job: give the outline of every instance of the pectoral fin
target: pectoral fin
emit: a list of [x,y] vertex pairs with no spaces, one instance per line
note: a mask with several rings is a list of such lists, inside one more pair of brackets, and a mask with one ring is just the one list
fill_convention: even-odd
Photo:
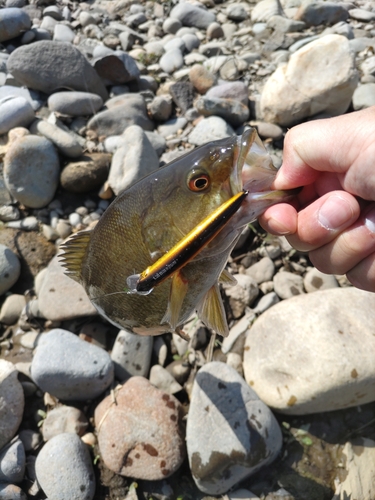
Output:
[[184,278],[180,272],[177,272],[173,275],[171,284],[170,291],[168,306],[167,311],[165,315],[162,320],[162,323],[167,322],[169,323],[172,329],[176,329],[178,322],[183,301],[186,295],[188,288],[188,282]]
[[205,296],[198,310],[198,317],[205,323],[207,327],[211,328],[219,334],[225,337],[228,336],[229,331],[225,313],[224,305],[220,293],[219,287],[216,283],[210,289]]

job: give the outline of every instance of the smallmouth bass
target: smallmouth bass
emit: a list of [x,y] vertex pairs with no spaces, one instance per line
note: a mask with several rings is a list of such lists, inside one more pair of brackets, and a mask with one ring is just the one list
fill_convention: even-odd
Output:
[[[214,141],[199,147],[150,174],[120,194],[107,209],[93,230],[77,233],[61,246],[60,260],[68,276],[82,284],[89,298],[100,314],[117,326],[141,335],[157,335],[167,332],[182,333],[181,327],[195,310],[207,326],[224,336],[229,333],[218,282],[236,283],[230,274],[224,269],[230,254],[245,226],[260,216],[267,207],[290,198],[295,192],[271,191],[271,186],[277,172],[255,129],[250,128],[241,135]],[[221,230],[189,261],[147,294],[129,293],[128,278],[143,272],[159,260],[219,207],[232,199],[245,190],[246,194],[228,223],[223,220]]]

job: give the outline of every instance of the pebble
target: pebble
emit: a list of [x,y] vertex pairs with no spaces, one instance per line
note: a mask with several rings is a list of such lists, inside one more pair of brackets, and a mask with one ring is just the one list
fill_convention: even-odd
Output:
[[180,3],[171,9],[170,17],[178,19],[182,24],[184,26],[190,26],[195,27],[201,29],[207,29],[210,24],[215,21],[216,17],[214,13],[199,7],[199,6],[188,3]]
[[196,109],[204,116],[210,116],[214,115],[222,117],[234,127],[238,127],[248,120],[249,116],[249,108],[237,100],[231,99],[226,99],[202,96],[195,103]]
[[7,65],[8,70],[21,84],[33,89],[39,90],[48,94],[53,93],[56,89],[65,88],[70,88],[75,90],[91,92],[97,94],[105,101],[107,98],[107,91],[99,76],[82,53],[74,46],[68,43],[63,43],[56,41],[49,41],[43,40],[36,43],[22,46],[13,51],[8,60]]
[[173,48],[163,54],[159,61],[159,64],[162,70],[169,74],[172,73],[183,67],[184,61],[183,56],[181,50],[178,48]]
[[96,346],[83,341],[71,332],[61,329],[52,329],[40,340],[32,361],[31,374],[34,381],[44,392],[48,392],[59,399],[76,401],[92,399],[98,396],[112,383],[114,376],[114,369],[113,364],[108,353]]
[[375,83],[367,83],[358,86],[355,90],[353,96],[352,101],[354,110],[358,110],[367,108],[375,105]]
[[25,449],[21,441],[18,439],[0,450],[0,482],[13,483],[20,483],[24,478],[26,463]]
[[172,112],[172,100],[170,96],[166,95],[161,95],[155,97],[148,107],[148,109],[153,119],[157,121],[164,122],[169,119]]
[[73,193],[86,193],[101,187],[108,178],[111,160],[111,155],[106,153],[86,153],[85,155],[73,162],[69,162],[61,172],[60,179],[61,186],[66,190]]
[[51,438],[42,448],[37,457],[35,465],[36,478],[42,489],[49,499],[68,500],[76,499],[85,500],[92,500],[95,493],[95,477],[92,465],[90,454],[87,447],[76,434],[64,433]]
[[12,294],[7,296],[2,305],[0,311],[0,322],[7,325],[11,325],[17,322],[20,316],[22,311],[26,304],[26,300],[24,295],[16,294]]
[[200,94],[205,94],[216,82],[216,76],[200,64],[194,64],[189,71],[189,79],[194,87]]
[[10,205],[2,205],[4,206],[0,206],[0,220],[4,222],[14,221],[19,219],[20,217],[20,213],[17,207]]
[[19,438],[22,442],[26,452],[34,451],[38,448],[42,441],[42,438],[39,432],[29,429],[25,429],[19,432]]
[[92,130],[99,136],[107,137],[111,135],[121,135],[128,126],[133,125],[137,125],[146,130],[152,131],[154,127],[147,115],[147,110],[144,98],[138,94],[126,94],[107,101],[106,105],[109,109],[97,113],[87,124],[88,129]]
[[206,97],[212,98],[231,99],[237,100],[241,102],[246,106],[248,105],[248,89],[245,83],[239,81],[237,82],[224,82],[214,86],[207,91]]
[[86,417],[82,411],[74,407],[68,406],[59,406],[61,407],[54,408],[48,412],[46,417],[43,422],[42,430],[44,441],[47,441],[56,436],[63,433],[73,433],[83,437],[89,424]]
[[137,125],[132,125],[127,128],[123,135],[125,145],[116,150],[113,156],[108,178],[109,185],[116,195],[142,178],[155,170],[159,167],[159,159],[154,148],[151,144],[142,128]]
[[31,27],[31,22],[30,18],[26,12],[20,8],[14,7],[5,8],[3,7],[0,11],[0,43],[10,40],[18,36],[23,32],[27,30]]
[[353,8],[355,9],[350,9],[348,12],[350,17],[358,21],[364,22],[366,23],[370,22],[375,21],[375,12],[364,9],[358,8]]
[[50,110],[64,115],[73,116],[92,115],[99,111],[103,105],[103,99],[97,94],[86,92],[79,92],[75,91],[67,92],[57,92],[49,96],[48,101],[48,106]]
[[282,442],[282,433],[275,418],[267,407],[234,369],[221,362],[210,362],[198,371],[193,388],[187,422],[186,440],[190,467],[194,480],[198,488],[205,493],[213,495],[224,494],[241,480],[253,474],[263,466],[273,461],[281,450]]
[[53,143],[61,154],[69,158],[78,158],[83,152],[83,148],[76,138],[72,134],[67,132],[58,126],[45,120],[37,119],[32,124],[30,128],[30,132],[35,135],[40,134]]
[[7,227],[17,229],[21,229],[27,231],[31,231],[36,230],[39,228],[39,224],[38,219],[34,216],[28,216],[23,219],[15,221],[11,221],[6,224]]
[[233,128],[222,118],[218,116],[211,116],[201,120],[189,135],[188,140],[189,143],[198,146],[202,145],[208,142],[224,138],[235,134]]
[[18,372],[12,363],[3,359],[0,359],[0,400],[2,403],[0,407],[0,450],[11,440],[16,433],[18,429],[22,419],[24,408],[24,395],[22,386],[18,380]]
[[187,123],[187,119],[184,117],[179,116],[181,117],[172,118],[161,125],[157,129],[159,134],[163,137],[168,137],[168,136],[177,134],[179,130],[183,130],[185,127]]
[[237,283],[236,285],[226,288],[226,295],[229,297],[229,301],[234,317],[238,318],[242,316],[244,312],[246,307],[251,306],[257,297],[259,293],[259,289],[257,284],[255,280],[250,276],[245,274],[236,274],[232,277],[236,279]]
[[254,7],[251,12],[251,19],[253,23],[257,23],[266,22],[272,17],[276,15],[282,16],[284,13],[279,0],[262,0],[257,3]]
[[115,371],[115,377],[122,383],[132,376],[140,376],[147,377],[150,369],[151,358],[153,347],[153,336],[140,336],[124,330],[120,330],[116,338],[111,354],[111,358],[113,362]]
[[279,297],[276,293],[272,291],[273,292],[266,293],[259,301],[256,306],[253,310],[256,314],[261,314],[274,305],[280,301]]
[[176,34],[178,30],[182,27],[182,23],[177,19],[169,17],[167,17],[163,23],[162,27],[164,32],[167,33],[172,34]]
[[53,199],[58,183],[60,164],[58,156],[51,142],[46,138],[33,135],[26,135],[13,141],[8,148],[4,158],[4,177],[7,188],[15,199],[26,206],[33,208],[40,208],[45,206]]
[[26,127],[33,121],[35,114],[30,102],[23,97],[13,97],[15,98],[4,99],[0,101],[0,135],[7,133],[10,130],[19,126]]
[[289,272],[284,271],[280,271],[273,277],[274,289],[276,294],[282,299],[287,299],[297,295],[305,293],[303,283],[303,278],[296,274]]
[[244,369],[245,379],[267,405],[283,413],[299,415],[336,410],[374,401],[375,397],[372,388],[375,378],[373,358],[374,345],[373,326],[375,319],[375,295],[350,287],[331,289],[308,294],[303,294],[281,302],[271,308],[258,318],[248,332],[245,344],[244,357]]
[[317,26],[321,24],[326,24],[331,25],[340,21],[344,21],[350,16],[346,7],[337,3],[330,1],[326,1],[324,2],[314,2],[302,3],[296,14],[295,19],[305,22],[307,26]]
[[[123,84],[137,79],[140,74],[138,67],[134,59],[128,54],[120,50],[114,52],[110,51],[110,52],[94,59],[93,65],[99,76],[112,85],[117,84]],[[118,43],[117,37],[115,41],[115,47]]]
[[[49,264],[38,294],[39,304],[40,311],[44,317],[52,321],[59,321],[97,314],[96,310],[89,300],[82,286],[65,275],[62,267],[59,262],[57,257],[54,257]],[[57,303],[60,307],[55,307]]]
[[107,467],[118,474],[146,480],[162,480],[174,473],[180,466],[185,456],[184,435],[181,421],[182,415],[182,406],[176,398],[152,386],[145,378],[136,376],[130,378],[115,394],[115,405],[113,399],[110,395],[98,405],[95,411],[95,423],[98,433],[98,440],[101,457]]
[[168,370],[157,364],[156,364],[151,367],[149,378],[150,383],[159,389],[169,394],[175,394],[182,390],[182,386],[177,382],[173,376]]
[[336,278],[332,275],[328,275],[321,272],[315,268],[310,268],[312,269],[308,270],[303,279],[303,284],[305,289],[308,293],[332,288],[336,288],[339,286]]
[[283,137],[283,132],[282,128],[275,124],[258,121],[253,121],[249,124],[256,128],[261,139],[267,139],[278,140]]
[[245,274],[249,276],[258,284],[260,284],[266,281],[272,280],[275,273],[275,265],[270,257],[263,257],[263,258],[245,270]]
[[9,290],[17,281],[20,275],[21,269],[19,260],[17,256],[11,249],[4,245],[0,244],[0,296]]
[[27,500],[27,498],[26,494],[22,491],[20,487],[17,486],[12,484],[0,483],[0,499],[3,500]]
[[53,35],[53,40],[56,41],[60,42],[73,43],[74,40],[76,35],[75,34],[73,30],[68,26],[64,24],[60,23],[59,23],[54,26]]

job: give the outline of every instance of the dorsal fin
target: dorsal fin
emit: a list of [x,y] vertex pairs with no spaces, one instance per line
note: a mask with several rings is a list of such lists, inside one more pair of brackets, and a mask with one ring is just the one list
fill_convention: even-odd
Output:
[[58,255],[59,261],[65,269],[65,274],[76,281],[81,282],[81,278],[82,264],[91,235],[91,231],[81,231],[72,236],[60,246],[61,253]]

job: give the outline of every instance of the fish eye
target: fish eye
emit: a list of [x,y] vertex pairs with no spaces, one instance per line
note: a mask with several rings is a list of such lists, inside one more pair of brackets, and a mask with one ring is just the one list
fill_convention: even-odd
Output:
[[188,186],[191,191],[197,192],[204,191],[210,184],[210,179],[208,175],[204,173],[197,173],[191,177],[188,181]]

